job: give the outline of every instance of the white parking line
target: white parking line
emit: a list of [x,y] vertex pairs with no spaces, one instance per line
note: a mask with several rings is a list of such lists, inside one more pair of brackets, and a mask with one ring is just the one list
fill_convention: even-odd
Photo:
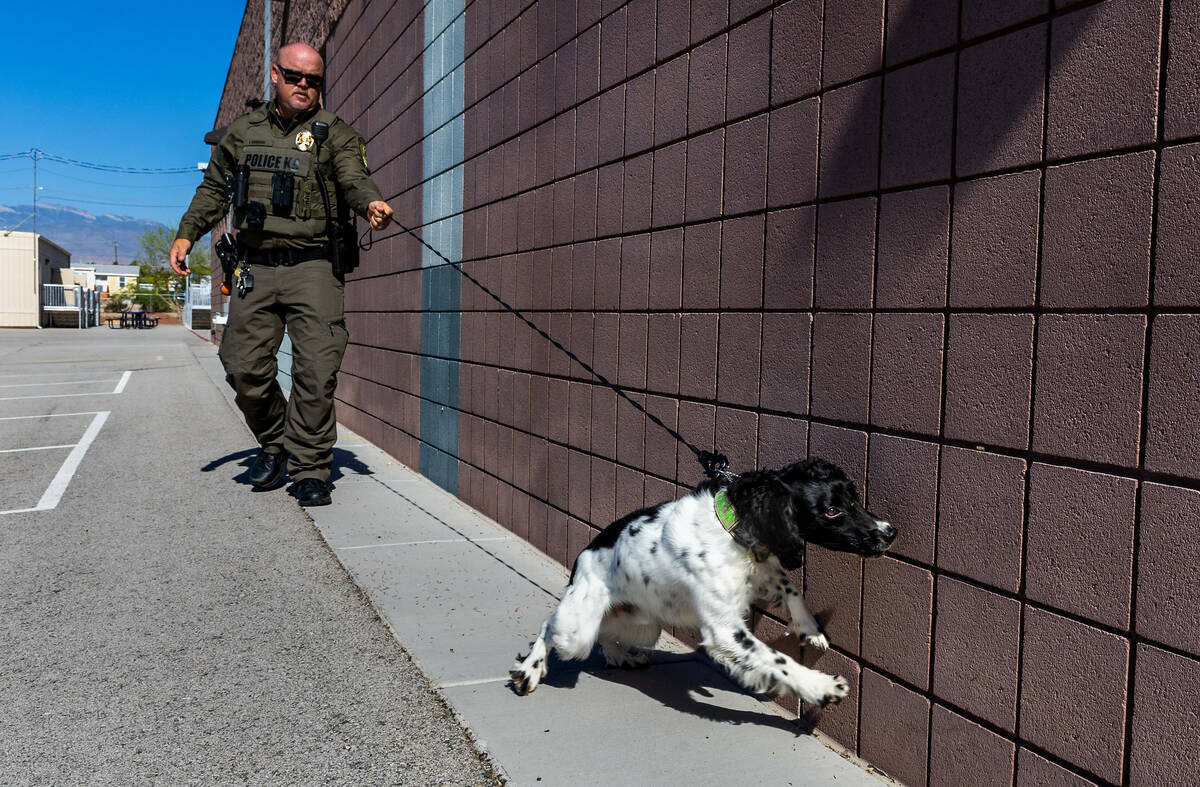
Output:
[[37,383],[10,384],[0,385],[0,388],[33,387],[38,387],[58,385],[67,385],[84,384],[101,383],[118,382],[120,380],[108,379],[102,380],[90,380],[68,381],[41,382]]
[[[80,373],[77,371],[71,372],[47,373],[26,373],[8,374],[0,375],[0,380],[15,379],[25,379],[41,377],[47,377],[66,376]],[[101,373],[109,370],[96,370],[95,373]]]
[[[56,394],[6,397],[0,397],[0,401],[24,400],[31,399],[57,398],[83,396],[94,396],[122,394],[131,375],[131,371],[126,370],[118,381],[114,390],[106,392],[105,391],[90,393]],[[89,382],[102,382],[100,381],[74,381],[78,384],[83,384]]]
[[29,508],[0,511],[0,515],[28,512],[50,510],[57,506],[88,449],[100,431],[111,411],[101,411],[96,413],[79,442],[75,444],[36,506]]
[[101,411],[87,411],[85,412],[63,413],[53,413],[32,415],[0,417],[0,421],[7,420],[36,419],[36,418],[59,417],[93,415],[97,414]]
[[48,450],[66,448],[73,448],[77,444],[66,444],[62,445],[41,446],[24,448],[8,449],[0,449],[0,453],[12,453],[30,451]]

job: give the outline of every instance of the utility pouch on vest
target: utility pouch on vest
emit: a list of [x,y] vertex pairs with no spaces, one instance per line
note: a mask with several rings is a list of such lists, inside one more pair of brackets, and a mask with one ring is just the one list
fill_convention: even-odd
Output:
[[230,200],[234,208],[240,210],[246,206],[248,198],[249,180],[249,168],[244,164],[237,166],[230,188]]
[[292,209],[294,194],[294,175],[290,172],[275,172],[272,178],[272,187],[271,204],[272,212],[277,216],[290,216]]
[[252,229],[263,229],[267,216],[266,206],[262,203],[258,202],[249,202],[246,207],[245,212],[245,220],[246,226]]

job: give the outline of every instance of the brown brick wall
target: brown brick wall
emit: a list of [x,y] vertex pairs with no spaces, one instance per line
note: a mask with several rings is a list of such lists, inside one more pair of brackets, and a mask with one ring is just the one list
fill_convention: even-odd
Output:
[[[808,715],[840,742],[908,784],[1182,783],[1200,769],[1200,597],[1194,577],[1200,519],[1200,313],[1194,192],[1200,182],[1200,4],[1175,1],[805,0],[579,0],[575,2],[477,0],[466,7],[463,268],[694,444],[727,452],[736,469],[777,465],[812,454],[838,461],[857,479],[870,507],[901,529],[891,555],[873,561],[811,549],[800,579],[834,646],[827,654],[804,653],[806,663],[847,675],[854,689],[845,704]],[[461,293],[459,496],[565,564],[614,516],[676,495],[701,477],[691,453],[466,280]],[[335,26],[329,50],[329,105],[364,132],[380,184],[406,225],[421,224],[423,16],[417,3],[353,0]],[[352,338],[339,389],[341,419],[409,464],[420,464],[421,247],[399,230],[380,236],[346,289]],[[784,631],[772,614],[755,612],[756,631],[772,641]]]

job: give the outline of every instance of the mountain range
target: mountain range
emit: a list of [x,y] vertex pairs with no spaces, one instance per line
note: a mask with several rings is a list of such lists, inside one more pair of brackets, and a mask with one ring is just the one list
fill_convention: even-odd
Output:
[[[113,263],[115,240],[117,261],[122,264],[132,263],[139,253],[139,238],[145,230],[163,225],[153,220],[108,214],[99,215],[74,207],[39,203],[37,207],[37,232],[70,253],[72,262]],[[33,231],[32,204],[6,206],[0,204],[0,228]]]

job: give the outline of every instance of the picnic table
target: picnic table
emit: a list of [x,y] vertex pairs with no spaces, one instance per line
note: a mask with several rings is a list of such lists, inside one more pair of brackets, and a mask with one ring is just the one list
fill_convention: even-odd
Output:
[[154,328],[158,323],[160,318],[152,316],[146,312],[136,311],[123,311],[118,313],[118,316],[105,318],[106,325],[111,328]]

